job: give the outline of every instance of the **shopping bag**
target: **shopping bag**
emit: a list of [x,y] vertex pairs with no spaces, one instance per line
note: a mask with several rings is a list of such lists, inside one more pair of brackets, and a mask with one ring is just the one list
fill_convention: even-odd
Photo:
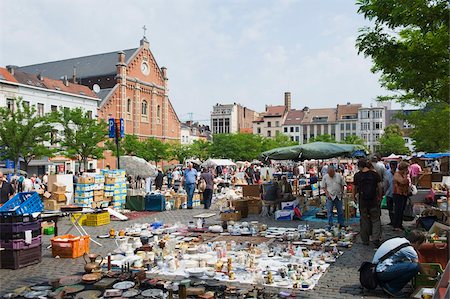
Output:
[[387,209],[387,197],[385,196],[383,196],[381,203],[381,209]]
[[403,218],[404,221],[411,221],[415,219],[415,215],[413,211],[413,206],[412,202],[410,198],[408,198],[407,201],[407,203],[404,211]]

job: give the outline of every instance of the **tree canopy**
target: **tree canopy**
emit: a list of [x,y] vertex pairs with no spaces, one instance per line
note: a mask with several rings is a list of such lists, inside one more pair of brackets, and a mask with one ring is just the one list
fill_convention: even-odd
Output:
[[50,118],[46,115],[38,115],[34,106],[31,106],[21,98],[14,99],[12,107],[0,107],[0,117],[1,121],[0,132],[0,159],[12,159],[15,163],[15,170],[17,170],[19,158],[23,158],[27,167],[31,159],[45,157],[51,157],[54,151],[48,147],[51,137],[52,127],[50,123]]
[[102,142],[106,140],[107,134],[107,125],[105,121],[90,118],[88,112],[78,108],[70,109],[66,108],[54,113],[53,117],[55,121],[61,124],[63,128],[62,133],[62,137],[60,141],[61,153],[68,157],[79,160],[84,167],[84,170],[87,170],[87,162],[88,158],[97,159],[103,158],[103,154],[104,148],[98,145]]
[[318,135],[314,137],[309,139],[308,142],[308,143],[315,142],[327,142],[336,143],[335,137],[334,139],[330,134],[321,134],[323,135]]
[[[358,12],[369,20],[373,21],[373,26],[361,28],[356,44],[359,52],[373,60],[372,72],[381,74],[379,83],[393,94],[378,97],[381,100],[394,100],[402,104],[410,104],[425,110],[404,117],[414,128],[412,135],[417,150],[434,151],[449,150],[450,139],[449,78],[449,52],[448,47],[449,25],[448,19],[449,13],[448,0],[411,0],[407,1],[393,0],[357,0]],[[427,134],[431,127],[434,134]]]
[[403,155],[409,153],[409,149],[405,146],[405,144],[400,126],[395,124],[386,127],[383,134],[379,139],[379,145],[377,151],[383,156],[387,156],[391,154],[398,154]]

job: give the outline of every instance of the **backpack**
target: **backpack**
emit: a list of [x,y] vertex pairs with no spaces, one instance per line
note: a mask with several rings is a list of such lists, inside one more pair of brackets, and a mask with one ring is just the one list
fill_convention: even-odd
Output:
[[377,179],[377,174],[371,171],[366,171],[368,172],[359,172],[361,173],[360,177],[360,181],[358,187],[359,198],[365,201],[372,201],[376,199],[378,182]]
[[403,248],[411,245],[408,243],[404,243],[391,250],[380,258],[377,264],[369,262],[363,262],[360,267],[358,271],[360,272],[360,283],[362,287],[371,290],[375,289],[378,285],[378,281],[376,269],[377,265],[381,262],[395,254],[398,251]]

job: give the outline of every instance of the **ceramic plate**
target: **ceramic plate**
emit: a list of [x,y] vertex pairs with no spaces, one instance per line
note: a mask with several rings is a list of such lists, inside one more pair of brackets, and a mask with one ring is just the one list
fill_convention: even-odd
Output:
[[59,282],[61,286],[72,285],[80,283],[82,281],[82,277],[80,276],[65,276],[67,277],[62,277]]
[[140,290],[134,289],[130,289],[126,291],[122,294],[122,297],[128,298],[136,296],[140,294]]
[[50,286],[33,286],[32,285],[31,290],[38,291],[50,290],[53,288]]
[[135,283],[131,281],[122,281],[124,282],[119,282],[113,285],[114,290],[115,289],[124,290],[129,289],[135,286]]
[[159,298],[163,298],[164,294],[163,291],[162,291],[158,289],[150,289],[143,291],[141,294],[142,296],[147,297]]
[[42,290],[40,291],[33,291],[25,293],[24,297],[27,298],[32,298],[45,297],[51,292],[48,290]]
[[75,299],[93,299],[100,298],[101,294],[101,291],[97,290],[87,290],[89,291],[85,291],[78,293],[75,297]]

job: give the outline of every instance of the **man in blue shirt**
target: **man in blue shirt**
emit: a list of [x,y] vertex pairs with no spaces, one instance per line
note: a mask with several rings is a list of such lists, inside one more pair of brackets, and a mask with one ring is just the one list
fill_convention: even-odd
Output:
[[387,209],[388,209],[390,221],[389,225],[393,226],[394,212],[393,188],[393,178],[397,168],[397,161],[390,161],[389,164],[389,170],[386,171],[386,182],[387,186],[385,194],[386,198]]
[[183,173],[183,180],[184,184],[187,194],[187,207],[188,209],[192,209],[193,201],[193,197],[197,180],[197,170],[193,168],[193,164],[192,163],[188,163],[188,167]]
[[[424,273],[424,270],[418,262],[418,256],[417,251],[419,247],[426,239],[425,235],[422,231],[414,230],[409,234],[407,239],[403,238],[393,238],[386,241],[379,247],[374,256],[372,263],[377,264],[376,269],[379,284],[388,295],[395,297],[402,297],[406,294],[400,293],[403,288],[419,271]],[[378,263],[380,258],[393,249],[405,243],[410,244],[411,245],[401,249],[380,263]]]

